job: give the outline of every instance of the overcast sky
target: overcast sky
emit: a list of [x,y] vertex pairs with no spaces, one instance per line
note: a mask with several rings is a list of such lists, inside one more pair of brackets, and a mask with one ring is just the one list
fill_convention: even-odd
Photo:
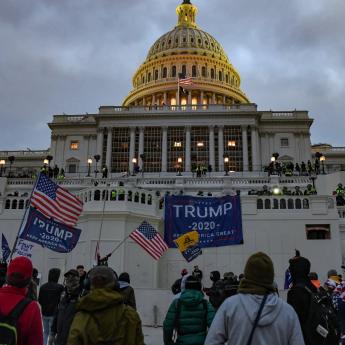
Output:
[[[150,47],[157,38],[174,27],[177,19],[175,9],[180,0],[3,0],[0,3],[0,98],[0,150],[11,149],[47,149],[50,144],[50,131],[47,125],[52,119],[53,114],[71,114],[96,113],[100,105],[121,105],[124,98],[131,88],[131,78],[139,65],[143,62]],[[242,77],[242,89],[261,110],[308,110],[315,121],[311,129],[312,143],[327,142],[335,146],[345,146],[345,122],[343,118],[345,109],[345,0],[191,0],[200,9],[196,20],[200,27],[211,34],[221,43],[233,64]]]

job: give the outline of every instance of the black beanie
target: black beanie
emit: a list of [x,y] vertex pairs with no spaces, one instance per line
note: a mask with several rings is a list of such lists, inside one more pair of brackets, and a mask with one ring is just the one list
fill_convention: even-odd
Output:
[[126,272],[122,272],[124,273],[121,273],[118,279],[119,281],[123,281],[128,283],[129,285],[130,283],[130,277],[128,273]]
[[194,276],[190,275],[191,276],[188,276],[185,282],[185,289],[196,290],[201,291],[202,287],[200,280],[196,279]]

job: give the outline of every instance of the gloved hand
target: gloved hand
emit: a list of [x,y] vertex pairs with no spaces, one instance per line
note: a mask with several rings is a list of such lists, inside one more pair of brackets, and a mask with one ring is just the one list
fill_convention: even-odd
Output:
[[56,339],[56,334],[50,334],[48,338],[48,345],[55,345],[57,344]]

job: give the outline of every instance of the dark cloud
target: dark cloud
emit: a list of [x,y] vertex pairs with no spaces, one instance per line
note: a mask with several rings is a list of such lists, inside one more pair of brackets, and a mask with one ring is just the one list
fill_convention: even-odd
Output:
[[[73,1],[67,0],[13,0],[0,2],[0,42],[2,49],[0,56],[0,110],[1,122],[0,149],[16,149],[29,147],[33,149],[46,148],[50,145],[50,133],[46,123],[51,121],[53,114],[65,112],[69,114],[97,112],[98,107],[103,104],[119,105],[131,88],[131,78],[138,66],[143,62],[150,47],[158,37],[174,27],[176,20],[175,8],[181,0],[138,0],[134,1],[92,0]],[[345,86],[345,41],[343,37],[343,19],[345,15],[345,4],[343,0],[245,0],[239,1],[217,0],[208,1],[194,0],[199,9],[198,23],[201,28],[210,33],[222,44],[230,59],[242,78],[242,88],[253,102],[257,103],[260,109],[273,109],[282,110],[299,109],[308,110],[315,120],[312,130],[312,142],[328,142],[337,146],[344,145],[343,133],[345,129],[342,110],[345,106],[344,92]]]

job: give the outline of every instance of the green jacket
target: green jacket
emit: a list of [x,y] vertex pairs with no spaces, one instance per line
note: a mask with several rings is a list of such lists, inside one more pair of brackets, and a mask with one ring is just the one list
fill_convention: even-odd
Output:
[[[208,301],[206,304],[206,310],[204,306],[204,297],[201,291],[186,289],[181,294],[180,298],[173,301],[170,306],[163,324],[164,345],[172,344],[172,338],[174,329],[178,326],[178,335],[176,344],[183,345],[203,345],[207,334],[207,330],[210,326],[214,317],[215,312],[212,306]],[[177,319],[177,325],[175,325],[175,320],[177,309],[177,305],[179,302],[179,311]]]
[[120,293],[111,289],[105,288],[92,290],[89,294],[82,298],[78,304],[75,317],[71,326],[68,341],[68,345],[97,345],[107,341],[111,344],[122,345],[144,345],[144,339],[142,331],[140,317],[134,309],[123,304],[123,298]]

